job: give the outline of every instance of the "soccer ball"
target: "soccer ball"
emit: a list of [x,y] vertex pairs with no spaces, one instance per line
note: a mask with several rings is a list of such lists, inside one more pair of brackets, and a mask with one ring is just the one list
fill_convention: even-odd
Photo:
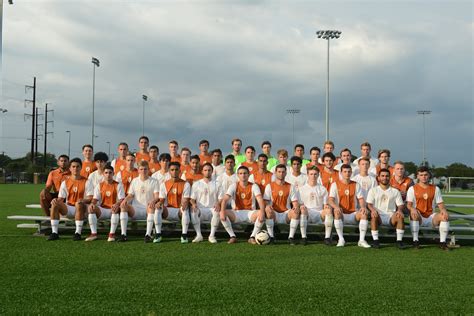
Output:
[[265,245],[269,243],[270,241],[270,236],[267,231],[263,230],[258,233],[257,234],[255,239],[257,243],[257,244],[261,245]]

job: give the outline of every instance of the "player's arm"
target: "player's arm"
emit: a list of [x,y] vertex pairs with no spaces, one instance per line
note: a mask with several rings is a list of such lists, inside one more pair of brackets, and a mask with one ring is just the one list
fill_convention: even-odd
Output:
[[186,181],[184,188],[182,202],[182,210],[186,210],[189,208],[191,193],[191,187],[189,183],[187,182]]
[[419,212],[414,205],[415,198],[414,194],[414,190],[413,187],[410,187],[407,192],[406,203],[407,201],[407,207],[410,212],[410,215],[412,219],[416,219],[419,218]]
[[64,181],[62,181],[58,194],[58,197],[53,199],[51,202],[52,205],[64,203],[65,199],[66,199],[68,194],[67,189],[66,182]]
[[342,213],[342,211],[338,204],[336,202],[334,197],[330,196],[328,199],[328,204],[332,209],[333,207],[334,212],[337,213]]

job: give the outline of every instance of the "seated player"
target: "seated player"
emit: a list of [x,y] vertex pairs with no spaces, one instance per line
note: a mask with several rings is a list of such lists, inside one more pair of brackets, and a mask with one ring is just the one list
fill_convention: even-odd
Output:
[[149,161],[149,167],[150,175],[151,175],[159,170],[160,170],[160,165],[158,157],[159,155],[159,149],[157,146],[153,145],[151,145],[149,151],[149,158],[148,163]]
[[[341,168],[342,180],[335,181],[331,185],[328,202],[334,211],[334,225],[339,238],[337,247],[342,247],[346,244],[343,235],[343,224],[355,224],[359,223],[359,238],[358,247],[370,248],[370,245],[366,242],[365,237],[368,226],[368,214],[360,185],[356,182],[350,180],[352,171],[350,165],[343,165]],[[359,205],[359,210],[355,207]]]
[[87,144],[82,147],[83,160],[82,161],[81,175],[86,178],[88,178],[91,173],[96,170],[94,161],[92,160],[93,156],[93,149],[92,145]]
[[108,241],[115,241],[115,232],[119,222],[120,205],[125,197],[125,194],[122,183],[113,180],[114,172],[112,165],[105,165],[103,173],[103,181],[98,184],[95,188],[92,200],[88,207],[88,221],[91,231],[91,235],[85,241],[92,241],[97,239],[97,219],[111,219],[111,227],[108,239]]
[[169,143],[169,153],[171,157],[171,162],[178,162],[178,164],[181,160],[181,158],[179,154],[178,155],[179,146],[177,141],[175,140],[171,140]]
[[138,177],[139,173],[137,169],[135,167],[135,156],[130,151],[127,155],[126,160],[126,167],[122,170],[116,175],[115,179],[117,182],[121,182],[124,188],[124,190],[127,194],[131,183],[134,178]]
[[275,180],[265,186],[264,200],[266,205],[266,224],[267,230],[271,238],[272,243],[274,239],[274,223],[281,224],[290,224],[290,229],[288,239],[290,245],[295,245],[294,235],[298,226],[300,214],[300,210],[298,201],[299,197],[295,186],[285,181],[286,173],[286,165],[277,165],[275,169]]
[[213,149],[211,153],[212,158],[211,162],[213,169],[213,179],[217,179],[219,176],[225,172],[225,167],[223,163],[222,162],[222,151],[219,149]]
[[[408,189],[412,186],[414,185],[413,180],[410,178],[406,176],[404,163],[401,161],[395,161],[393,169],[394,167],[393,175],[391,178],[390,185],[400,191],[403,200],[406,204],[406,198]],[[403,211],[407,214],[408,214],[407,209]]]
[[315,166],[320,169],[324,168],[323,167],[323,165],[319,163],[320,157],[320,148],[316,147],[312,147],[310,150],[310,162],[302,166],[301,171],[302,173],[307,174],[307,171],[310,167]]
[[190,169],[183,172],[182,171],[181,179],[188,182],[190,186],[192,186],[194,181],[195,181],[199,180],[203,178],[203,176],[200,170],[200,159],[198,155],[195,155],[191,157],[190,165],[191,167]]
[[81,236],[83,226],[84,216],[86,209],[86,204],[90,202],[91,196],[85,196],[86,192],[93,191],[87,185],[87,179],[80,175],[82,163],[79,158],[73,158],[69,164],[69,168],[71,175],[61,183],[60,189],[57,198],[54,198],[51,202],[51,224],[52,232],[48,239],[49,241],[53,241],[59,239],[58,228],[60,215],[69,218],[75,218],[76,229],[73,238],[74,241],[78,241],[82,239]]
[[329,246],[332,242],[331,237],[333,222],[333,214],[331,209],[328,204],[328,192],[325,187],[318,183],[318,181],[320,170],[315,166],[311,166],[307,171],[308,180],[305,185],[299,188],[300,201],[301,205],[300,208],[301,212],[300,221],[300,229],[303,240],[303,243],[306,243],[307,237],[307,223],[324,224],[325,228],[325,244]]
[[271,183],[273,175],[273,173],[267,170],[267,166],[268,160],[267,156],[264,154],[260,154],[258,157],[257,163],[258,167],[257,171],[249,177],[249,182],[254,183],[258,185],[261,192],[265,192],[265,188],[267,184]]
[[199,156],[200,160],[200,164],[201,166],[208,162],[211,163],[212,159],[212,155],[209,152],[209,141],[205,140],[201,140],[199,143],[199,148],[200,152]]
[[151,242],[151,236],[153,225],[153,215],[155,210],[155,206],[159,199],[159,184],[157,180],[149,176],[148,161],[143,160],[138,163],[138,172],[139,176],[133,179],[128,190],[127,195],[120,205],[120,213],[121,235],[119,242],[124,242],[128,241],[127,234],[128,218],[142,220],[146,219],[146,227],[145,242]]
[[331,152],[329,152],[324,154],[322,158],[323,160],[323,166],[324,166],[320,171],[320,175],[319,179],[321,184],[325,187],[328,192],[330,192],[330,188],[332,184],[333,183],[338,180],[339,180],[339,172],[334,170],[334,162],[336,158]]
[[[418,248],[420,247],[418,236],[419,234],[419,227],[439,227],[440,241],[439,247],[443,250],[449,250],[446,243],[446,239],[449,231],[449,217],[442,198],[440,189],[436,186],[429,183],[430,177],[429,169],[425,166],[420,166],[417,171],[417,178],[419,182],[408,189],[406,201],[407,201],[407,206],[410,211],[410,222],[413,239],[413,247]],[[440,209],[439,213],[433,212],[436,206]]]
[[[239,181],[237,183],[230,185],[221,202],[220,218],[223,225],[230,237],[228,244],[236,243],[237,239],[232,227],[232,223],[241,224],[241,223],[254,224],[254,228],[252,233],[248,242],[256,245],[255,236],[262,228],[265,218],[265,205],[260,190],[256,184],[253,184],[248,181],[249,175],[249,169],[244,166],[240,166],[237,171]],[[227,203],[233,200],[235,206],[229,209]]]
[[171,178],[169,171],[169,165],[171,160],[171,156],[167,153],[164,153],[159,156],[160,169],[159,170],[152,174],[152,177],[156,179],[159,182],[160,188],[163,183]]
[[139,139],[139,151],[135,154],[137,165],[141,160],[149,161],[150,157],[150,155],[148,151],[149,142],[149,138],[146,136],[141,136]]
[[162,219],[167,219],[177,221],[181,220],[182,231],[181,240],[183,244],[188,243],[187,231],[190,220],[189,215],[189,201],[191,193],[191,188],[189,183],[179,178],[180,166],[178,162],[171,162],[170,164],[169,171],[171,178],[163,183],[160,188],[159,200],[154,211],[154,218],[156,234],[153,242],[158,243],[162,241],[161,231],[162,225]]
[[62,182],[70,176],[69,165],[69,157],[66,155],[60,155],[57,160],[58,168],[49,172],[45,187],[40,193],[40,204],[43,211],[46,216],[50,216],[51,202],[54,199],[58,197],[58,193]]
[[258,165],[256,161],[255,160],[255,148],[252,146],[247,146],[245,150],[245,161],[241,163],[242,166],[246,166],[249,170],[250,174],[254,174],[257,170],[258,169]]
[[[103,174],[104,174],[106,163],[107,165],[108,158],[107,154],[103,152],[97,152],[94,156],[94,161],[96,169],[95,171],[90,174],[88,178],[88,182],[90,182],[90,186],[95,189],[98,184],[104,180]],[[94,195],[92,191],[90,195]]]
[[262,153],[266,155],[268,159],[267,169],[269,171],[278,164],[278,160],[274,157],[271,155],[271,151],[272,145],[269,141],[263,141],[261,145]]
[[391,174],[389,169],[381,169],[378,176],[379,186],[373,187],[369,192],[366,200],[367,206],[371,214],[371,232],[374,242],[372,247],[376,248],[380,247],[378,232],[378,227],[381,225],[396,228],[396,243],[399,250],[404,248],[402,240],[404,233],[404,217],[403,213],[404,203],[400,193],[397,189],[390,187],[390,178]]
[[218,177],[217,180],[218,185],[220,189],[223,193],[227,192],[227,191],[231,185],[238,182],[238,178],[237,175],[234,170],[235,170],[235,163],[234,156],[232,155],[227,155],[225,158],[225,172]]
[[285,181],[295,186],[295,189],[298,191],[300,187],[304,185],[305,184],[307,180],[307,176],[301,172],[301,168],[303,162],[301,158],[294,155],[291,159],[291,164],[290,171],[286,175]]
[[213,168],[211,163],[205,163],[202,167],[203,178],[194,182],[192,186],[190,203],[191,205],[191,219],[197,236],[191,242],[196,243],[203,241],[203,238],[200,225],[202,221],[210,221],[211,225],[211,230],[208,239],[210,243],[217,243],[215,236],[216,231],[220,223],[220,219],[219,215],[220,209],[219,199],[221,198],[221,192],[217,183],[217,181],[212,179]]
[[357,175],[353,176],[351,180],[357,182],[361,187],[363,195],[364,201],[367,197],[368,191],[373,188],[377,186],[377,181],[375,177],[370,174],[369,173],[370,160],[366,157],[362,157],[358,162],[358,169],[359,173]]
[[126,158],[129,152],[128,144],[124,142],[121,142],[118,146],[118,157],[111,162],[111,165],[114,169],[115,175],[116,175],[121,171],[125,169],[126,165]]

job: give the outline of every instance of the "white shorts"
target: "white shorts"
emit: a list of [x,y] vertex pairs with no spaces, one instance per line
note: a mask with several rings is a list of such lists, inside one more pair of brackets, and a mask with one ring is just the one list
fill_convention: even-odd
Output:
[[99,207],[101,214],[99,218],[97,219],[110,219],[111,217],[111,213],[112,215],[111,209],[101,207],[100,205]]
[[75,217],[75,213],[76,211],[75,206],[72,206],[66,203],[67,211],[66,217],[69,218],[73,218]]
[[320,210],[312,209],[308,209],[308,223],[320,224],[324,224],[322,219],[321,216],[322,211]]
[[140,204],[133,204],[131,205],[135,211],[135,213],[132,219],[139,220],[143,220],[147,218],[147,207]]
[[344,224],[354,225],[358,224],[358,221],[356,219],[356,214],[358,213],[357,211],[350,214],[343,214],[343,220]]
[[179,216],[180,210],[179,208],[175,208],[169,207],[167,208],[168,212],[168,215],[166,219],[172,221],[179,221],[181,220]]
[[252,210],[231,210],[234,212],[235,216],[235,222],[233,223],[242,223],[253,224],[253,222],[251,220],[252,215],[258,211]]
[[285,224],[289,223],[287,222],[289,210],[279,213],[281,212],[278,212],[274,211],[275,215],[275,223],[278,224]]
[[436,213],[432,213],[429,217],[426,218],[420,215],[420,216],[422,220],[420,226],[423,227],[436,227],[433,224],[433,219]]
[[391,217],[396,213],[390,212],[388,213],[379,213],[379,216],[381,220],[381,225],[385,226],[394,227],[391,223]]
[[210,222],[213,216],[214,210],[216,208],[200,208],[200,218],[201,222]]

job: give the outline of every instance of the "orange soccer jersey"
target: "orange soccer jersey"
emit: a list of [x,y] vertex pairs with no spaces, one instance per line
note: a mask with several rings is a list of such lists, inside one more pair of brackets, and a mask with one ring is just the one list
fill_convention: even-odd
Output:
[[199,156],[200,160],[200,164],[201,166],[206,163],[212,163],[212,155],[209,154],[207,155],[200,154]]
[[182,197],[184,190],[185,185],[186,183],[185,181],[181,179],[177,179],[173,181],[173,179],[172,179],[165,181],[165,186],[167,194],[167,201],[168,207],[179,208],[181,207]]
[[416,203],[416,208],[424,218],[429,217],[433,212],[433,201],[435,197],[436,185],[429,185],[424,189],[419,183],[413,186]]
[[203,174],[201,173],[185,172],[184,175],[186,179],[186,180],[190,185],[191,186],[193,185],[194,181],[197,181],[203,178]]
[[306,169],[309,170],[312,166],[316,166],[319,170],[320,172],[324,169],[324,165],[317,163],[315,164],[311,162],[306,164]]
[[50,172],[47,179],[46,183],[46,187],[50,187],[52,188],[54,192],[59,192],[60,186],[63,181],[67,179],[70,175],[70,171],[68,170],[63,171],[59,168]]
[[353,181],[350,181],[349,184],[343,183],[341,180],[336,182],[339,200],[339,205],[342,209],[344,214],[350,214],[356,211],[356,196],[355,198],[356,191],[356,187],[357,183]]
[[245,166],[249,169],[249,173],[251,174],[255,174],[258,170],[258,163],[254,161],[252,162],[245,161],[240,165]]
[[100,188],[101,200],[101,207],[108,209],[111,209],[113,205],[117,202],[118,189],[117,188],[119,183],[113,180],[111,184],[110,184],[105,181],[99,184]]
[[412,185],[413,184],[412,180],[408,177],[405,178],[400,182],[397,181],[393,175],[390,180],[390,186],[391,186],[399,190],[401,193],[404,200],[406,199],[406,194],[408,190]]
[[147,153],[142,153],[138,152],[135,154],[136,160],[137,165],[139,162],[143,160],[147,161],[151,160],[150,159],[148,151]]
[[86,178],[81,176],[80,178],[75,180],[71,178],[66,179],[67,197],[66,203],[71,206],[74,206],[78,200],[83,199],[84,197],[85,192],[85,188],[87,180]]
[[121,171],[121,179],[124,189],[125,194],[129,193],[128,192],[128,190],[133,179],[139,176],[138,171],[137,169],[133,169],[132,171],[129,171],[125,169]]
[[177,155],[173,157],[172,157],[170,162],[177,162],[181,163],[181,157],[179,154]]
[[267,184],[270,184],[272,179],[273,173],[269,171],[265,171],[263,174],[257,171],[253,174],[254,178],[254,183],[258,185],[260,189],[261,192],[264,192]]
[[327,189],[328,193],[330,190],[331,184],[339,179],[339,173],[336,171],[334,169],[332,173],[327,172],[324,168],[323,168],[320,173],[321,182],[323,186]]
[[281,185],[279,185],[275,182],[273,182],[269,185],[271,186],[272,196],[272,205],[274,210],[279,213],[284,212],[287,210],[287,203],[290,192],[291,187],[291,183],[285,182]]
[[96,162],[90,161],[83,161],[82,164],[82,166],[80,174],[81,176],[87,179],[92,172],[96,170],[97,170],[95,163]]
[[126,160],[124,159],[116,159],[115,161],[114,170],[114,174],[116,175],[121,171],[125,170],[126,168]]
[[253,184],[249,182],[247,186],[245,187],[240,186],[240,182],[236,184],[235,203],[235,209],[238,210],[251,210],[252,208],[252,186]]
[[160,170],[161,168],[161,167],[158,161],[156,162],[154,162],[150,160],[148,163],[149,163],[149,174],[151,175],[156,172]]

